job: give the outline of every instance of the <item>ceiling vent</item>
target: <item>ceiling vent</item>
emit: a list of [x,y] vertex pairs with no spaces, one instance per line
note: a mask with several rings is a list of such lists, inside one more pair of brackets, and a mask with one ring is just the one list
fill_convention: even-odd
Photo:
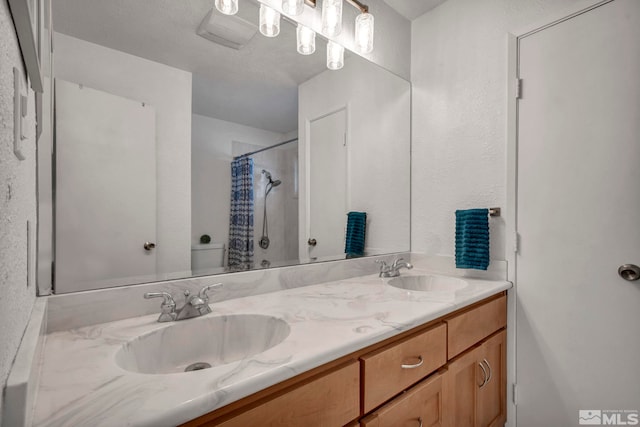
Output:
[[204,18],[197,30],[197,34],[213,42],[238,50],[244,47],[254,36],[257,32],[257,26],[254,24],[236,15],[229,16],[219,14],[213,8]]

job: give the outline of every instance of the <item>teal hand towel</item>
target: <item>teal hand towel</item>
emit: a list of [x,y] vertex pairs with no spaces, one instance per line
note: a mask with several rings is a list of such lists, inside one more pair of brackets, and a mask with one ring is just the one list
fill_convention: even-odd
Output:
[[349,212],[347,215],[347,223],[345,243],[345,252],[348,258],[362,256],[364,255],[366,224],[366,212]]
[[469,209],[455,211],[456,219],[455,242],[455,256],[456,268],[465,268],[472,269],[487,270],[490,261],[489,256],[489,222],[488,217],[489,213],[488,209]]

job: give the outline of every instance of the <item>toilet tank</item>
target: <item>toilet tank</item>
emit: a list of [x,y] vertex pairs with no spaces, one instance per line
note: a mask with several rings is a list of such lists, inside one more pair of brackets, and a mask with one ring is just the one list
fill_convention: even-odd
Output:
[[208,244],[196,244],[192,246],[191,253],[191,267],[192,271],[210,269],[224,267],[225,243],[210,243]]

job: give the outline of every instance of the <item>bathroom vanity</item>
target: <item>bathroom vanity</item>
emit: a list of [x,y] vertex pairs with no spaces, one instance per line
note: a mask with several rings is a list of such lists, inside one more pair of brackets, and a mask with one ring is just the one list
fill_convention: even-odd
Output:
[[440,426],[461,426],[465,425],[502,426],[506,420],[506,294],[500,294],[351,354],[299,376],[184,424],[184,427],[212,426],[237,427],[254,425],[319,426],[344,426],[381,427],[407,424],[414,419],[417,425]]
[[[415,268],[398,279],[382,279],[376,274],[217,302],[213,294],[210,314],[177,322],[157,323],[159,313],[49,333],[46,338],[34,414],[34,426],[208,426],[286,425],[291,426],[393,426],[398,419],[415,420],[415,425],[466,425],[478,419],[478,425],[503,425],[505,418],[505,362],[506,292],[511,286],[510,282],[440,276]],[[211,361],[212,368],[183,373],[186,363]]]

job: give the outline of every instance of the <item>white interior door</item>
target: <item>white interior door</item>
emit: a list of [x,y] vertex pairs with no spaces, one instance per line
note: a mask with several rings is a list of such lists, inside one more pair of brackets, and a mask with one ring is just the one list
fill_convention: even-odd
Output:
[[333,257],[344,253],[345,234],[347,215],[347,157],[346,124],[346,110],[342,109],[311,121],[310,127],[309,150],[310,154],[309,189],[310,198],[309,227],[309,238],[317,241],[315,246],[309,245],[309,257],[321,259],[329,256]]
[[55,293],[62,293],[113,286],[129,282],[124,278],[154,275],[156,268],[155,250],[144,250],[145,241],[156,243],[156,165],[155,142],[155,111],[151,106],[65,81],[56,80],[56,130]]
[[521,39],[519,47],[519,68],[523,91],[518,105],[517,226],[520,237],[520,249],[517,258],[517,380],[518,386],[517,427],[564,426],[580,425],[579,415],[593,423],[601,417],[603,425],[614,418],[616,423],[634,421],[627,414],[595,411],[614,410],[640,410],[640,281],[625,281],[617,273],[621,264],[640,264],[640,84],[640,0],[616,0]]

